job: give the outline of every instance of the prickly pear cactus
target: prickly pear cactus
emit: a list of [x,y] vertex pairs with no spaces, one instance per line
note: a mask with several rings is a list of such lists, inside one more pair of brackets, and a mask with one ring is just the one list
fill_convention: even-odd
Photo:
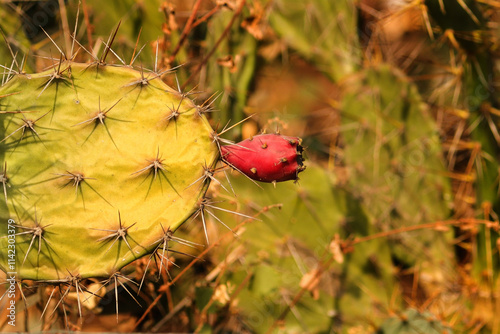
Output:
[[[15,220],[16,242],[16,261],[13,265],[7,257],[8,238],[0,237],[0,270],[9,271],[15,266],[18,278],[38,280],[63,280],[71,278],[108,277],[127,264],[151,251],[160,244],[170,239],[172,233],[198,209],[197,203],[206,191],[206,183],[202,182],[206,166],[212,166],[217,162],[219,154],[211,136],[213,131],[205,117],[194,103],[162,82],[158,73],[100,64],[80,64],[67,61],[62,61],[46,72],[28,75],[14,75],[0,89],[1,130],[0,149],[2,170],[0,174],[2,197],[0,205],[0,218],[4,223],[11,219]],[[7,236],[7,223],[0,225],[0,235]]]
[[[349,181],[370,211],[380,229],[390,229],[396,226],[406,226],[415,225],[423,221],[435,221],[447,216],[450,198],[448,180],[443,176],[445,172],[436,125],[430,117],[415,87],[407,81],[401,73],[390,66],[383,65],[366,69],[346,85],[342,106],[344,114],[342,122],[348,131],[344,131],[346,165],[352,175]],[[406,235],[398,236],[394,248],[394,254],[403,261],[410,264],[428,257],[428,261],[440,268],[451,256],[446,235],[440,232],[431,233],[427,231],[417,239]],[[420,254],[421,250],[431,246],[435,251],[432,256]]]

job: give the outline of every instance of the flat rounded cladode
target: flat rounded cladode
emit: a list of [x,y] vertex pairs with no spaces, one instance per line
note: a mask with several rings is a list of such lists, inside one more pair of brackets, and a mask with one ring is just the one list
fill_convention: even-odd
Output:
[[0,88],[0,157],[2,162],[0,176],[0,269],[9,272],[7,245],[7,220],[12,219],[16,222],[16,269],[18,278],[38,280],[63,280],[69,277],[108,277],[132,261],[151,252],[168,229],[173,231],[189,218],[197,208],[197,203],[206,190],[206,184],[193,183],[203,175],[205,166],[213,166],[218,160],[218,151],[210,136],[212,130],[207,120],[194,103],[162,82],[155,73],[130,68],[71,63],[65,62],[55,68],[42,73],[27,75],[16,75]]

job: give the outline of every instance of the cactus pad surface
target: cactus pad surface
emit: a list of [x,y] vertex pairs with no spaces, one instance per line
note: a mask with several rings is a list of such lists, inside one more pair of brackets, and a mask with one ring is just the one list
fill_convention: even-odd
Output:
[[[163,83],[157,73],[125,67],[117,67],[100,64],[82,64],[62,61],[45,72],[30,75],[16,74],[0,88],[1,101],[0,144],[2,196],[0,214],[2,221],[13,219],[16,224],[16,270],[20,279],[65,281],[71,278],[108,277],[130,262],[152,251],[162,240],[168,230],[174,231],[196,211],[196,204],[206,191],[206,183],[189,186],[203,175],[205,166],[217,163],[219,152],[210,137],[212,129],[199,108],[182,94]],[[9,239],[0,237],[0,268],[9,272],[6,249]],[[1,235],[6,235],[7,223],[1,225]]]

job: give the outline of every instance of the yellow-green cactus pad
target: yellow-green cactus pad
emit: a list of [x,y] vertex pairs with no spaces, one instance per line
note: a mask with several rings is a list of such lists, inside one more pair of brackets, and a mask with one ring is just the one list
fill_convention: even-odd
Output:
[[[2,162],[0,172],[0,268],[9,272],[14,266],[18,278],[40,280],[63,280],[69,277],[108,277],[128,263],[152,251],[168,229],[174,231],[193,214],[206,189],[202,183],[205,166],[213,166],[218,158],[218,151],[210,136],[212,129],[199,108],[182,94],[164,84],[156,73],[131,68],[63,62],[46,72],[30,75],[16,74],[0,88],[0,157]],[[8,219],[15,220],[16,246],[16,262],[12,268],[8,262]]]

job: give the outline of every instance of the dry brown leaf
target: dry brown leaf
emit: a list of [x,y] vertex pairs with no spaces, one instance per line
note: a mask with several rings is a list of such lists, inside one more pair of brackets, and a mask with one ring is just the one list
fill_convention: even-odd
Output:
[[229,68],[230,72],[233,73],[237,71],[237,67],[235,58],[232,55],[228,55],[217,59],[217,64],[224,67]]
[[340,243],[340,238],[338,234],[336,234],[334,238],[331,242],[329,246],[330,251],[332,254],[334,259],[337,263],[342,264],[344,261],[344,256]]
[[242,23],[241,22],[241,27],[245,29],[253,36],[258,40],[262,40],[264,36],[265,29],[266,27],[263,20],[263,17],[265,13],[264,9],[259,2],[254,2],[253,6],[250,10],[250,15],[244,19]]
[[305,274],[302,278],[300,282],[300,287],[309,291],[316,301],[319,297],[319,289],[318,287],[320,280],[319,268],[318,270],[317,268]]
[[213,300],[217,301],[223,305],[226,305],[230,300],[230,295],[229,297],[230,290],[232,290],[229,286],[224,284],[219,284],[216,288],[213,295]]
[[175,12],[176,14],[176,9],[174,5],[168,2],[164,2],[162,5],[161,9],[166,17],[166,21],[162,26],[162,30],[164,34],[170,35],[172,31],[175,31],[179,29],[176,19]]

